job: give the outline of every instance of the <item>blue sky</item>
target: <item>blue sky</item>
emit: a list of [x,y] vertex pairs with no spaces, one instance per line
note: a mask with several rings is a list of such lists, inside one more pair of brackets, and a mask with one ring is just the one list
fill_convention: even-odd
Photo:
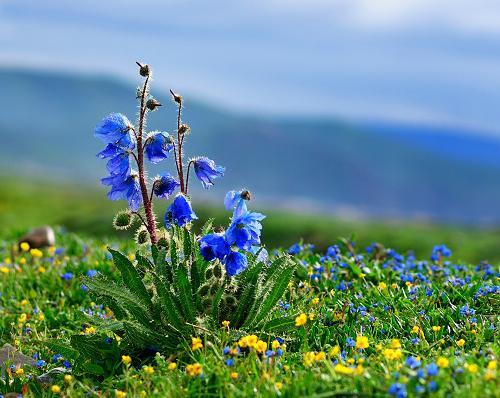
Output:
[[265,114],[332,116],[363,120],[403,121],[452,126],[500,135],[500,1],[494,0],[214,0],[140,0],[87,0],[78,2],[65,0],[0,0],[0,64],[105,74],[131,80],[136,78],[135,60],[144,60],[153,65],[159,87],[178,89],[188,95],[239,111]]

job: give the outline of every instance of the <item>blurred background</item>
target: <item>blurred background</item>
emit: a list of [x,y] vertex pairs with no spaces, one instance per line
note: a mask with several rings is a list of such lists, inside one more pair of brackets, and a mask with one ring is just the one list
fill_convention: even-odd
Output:
[[[194,202],[203,217],[215,214],[222,224],[229,215],[222,211],[223,194],[229,189],[249,188],[255,197],[252,207],[268,214],[263,236],[268,245],[290,245],[302,237],[322,249],[340,237],[355,234],[361,248],[376,240],[402,250],[415,249],[419,255],[428,256],[433,244],[446,243],[465,260],[500,260],[500,34],[500,2],[493,0],[243,0],[236,1],[146,0],[137,1],[119,0],[72,2],[61,0],[0,0],[0,231],[4,237],[16,236],[26,228],[43,224],[59,225],[84,234],[109,235],[113,211],[125,203],[108,203],[98,178],[105,176],[105,164],[94,156],[103,146],[93,136],[94,125],[109,112],[123,112],[133,119],[136,113],[135,90],[139,82],[135,60],[150,64],[155,76],[152,93],[164,106],[150,117],[148,127],[171,132],[175,125],[175,106],[167,93],[171,87],[185,98],[184,121],[193,127],[187,148],[189,156],[204,155],[227,167],[227,174],[209,191],[193,190]],[[161,165],[172,170],[173,163]]]

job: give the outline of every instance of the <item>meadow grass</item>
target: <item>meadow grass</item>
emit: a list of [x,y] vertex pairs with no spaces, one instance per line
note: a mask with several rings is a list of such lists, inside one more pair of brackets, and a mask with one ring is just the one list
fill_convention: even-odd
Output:
[[[497,330],[499,326],[498,267],[483,263],[466,264],[437,253],[433,261],[429,260],[430,253],[420,260],[378,247],[356,249],[347,239],[326,254],[314,252],[308,245],[297,245],[292,252],[301,265],[283,300],[273,311],[296,317],[296,324],[289,332],[273,336],[254,336],[252,330],[235,330],[225,323],[211,333],[200,328],[196,336],[190,336],[172,353],[138,357],[119,350],[120,338],[112,333],[102,333],[99,325],[113,319],[112,312],[92,300],[82,283],[82,277],[99,272],[117,280],[119,275],[100,239],[83,238],[71,233],[58,233],[56,247],[41,251],[23,251],[11,240],[2,240],[0,248],[0,344],[10,343],[23,353],[39,359],[39,367],[8,368],[10,385],[0,382],[0,394],[25,391],[27,396],[108,397],[254,396],[319,397],[348,396],[378,396],[495,397],[498,391],[497,362],[499,351]],[[91,369],[65,347],[73,334],[95,335],[118,350],[110,360],[113,366],[112,374],[94,375]],[[64,369],[44,385],[35,381],[37,377],[57,367]],[[134,259],[135,247],[125,241],[112,244]]]

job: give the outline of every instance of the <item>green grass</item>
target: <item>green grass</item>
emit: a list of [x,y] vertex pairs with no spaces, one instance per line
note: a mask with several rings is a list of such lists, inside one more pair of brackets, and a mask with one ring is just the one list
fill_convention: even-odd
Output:
[[[418,257],[427,258],[435,244],[445,243],[453,250],[455,258],[471,262],[486,260],[494,262],[500,261],[500,229],[482,229],[470,227],[449,226],[412,222],[393,222],[381,220],[361,221],[350,221],[322,215],[301,215],[263,209],[256,209],[269,216],[264,222],[263,242],[270,247],[288,247],[300,239],[315,244],[319,250],[324,250],[334,241],[341,237],[349,237],[354,234],[358,247],[363,248],[374,242],[380,242],[401,252],[413,250]],[[3,236],[13,239],[31,227],[44,224],[65,226],[69,231],[76,232],[84,236],[117,236],[111,227],[111,221],[115,212],[123,207],[123,202],[111,202],[105,198],[105,189],[100,189],[34,181],[19,182],[4,176],[0,185],[0,232]],[[221,207],[209,208],[195,202],[194,207],[201,221],[215,216],[215,224],[227,225],[228,213],[223,210],[221,197]],[[157,212],[161,217],[166,205],[157,207]],[[120,234],[122,238],[127,234]]]
[[[0,241],[0,344],[10,343],[27,355],[39,354],[48,364],[41,369],[25,367],[22,374],[10,374],[11,385],[0,384],[0,394],[21,390],[27,384],[28,396],[117,397],[123,392],[129,397],[241,397],[245,396],[268,397],[279,395],[289,397],[386,396],[391,385],[397,382],[404,384],[409,396],[422,396],[415,393],[417,387],[424,390],[423,396],[449,397],[495,397],[498,385],[497,372],[493,368],[500,353],[497,330],[500,325],[498,293],[475,297],[480,287],[497,285],[497,267],[456,266],[453,256],[450,264],[441,261],[413,266],[416,262],[406,261],[402,271],[385,251],[369,255],[362,251],[352,253],[340,243],[342,253],[337,260],[320,261],[320,255],[306,249],[297,256],[304,265],[288,288],[285,299],[290,308],[285,311],[279,305],[273,311],[293,315],[306,314],[306,323],[278,336],[283,339],[283,355],[266,358],[254,348],[242,348],[241,354],[232,356],[234,363],[231,367],[226,362],[231,356],[222,354],[224,346],[237,347],[241,338],[252,333],[221,326],[210,332],[200,327],[197,337],[201,338],[203,347],[193,351],[189,337],[172,355],[133,356],[131,365],[120,364],[121,351],[115,360],[114,374],[106,377],[94,375],[69,353],[50,344],[55,338],[61,344],[67,343],[71,334],[88,333],[106,339],[99,326],[103,317],[112,322],[112,314],[94,302],[81,287],[81,277],[93,268],[111,278],[119,278],[118,272],[108,257],[102,239],[82,238],[73,234],[58,234],[58,251],[46,250],[40,258],[17,250],[12,240]],[[63,365],[62,359],[52,362],[52,355],[62,353],[71,365],[71,380],[58,373],[46,386],[28,379]],[[421,378],[405,361],[410,356],[418,357],[424,372]],[[364,349],[349,347],[346,340],[366,336],[368,344]],[[425,366],[435,362],[442,364],[436,376],[429,376]],[[121,242],[121,250],[132,256],[135,249],[129,242]],[[190,374],[188,365],[200,364],[202,376]],[[475,314],[463,315],[460,310],[465,304],[475,310]],[[112,332],[108,336],[120,348],[120,341]],[[273,338],[257,335],[271,347]],[[74,277],[64,281],[60,276],[70,271]],[[347,284],[347,290],[339,289],[340,280]],[[414,282],[409,285],[404,281],[410,276]],[[364,259],[356,258],[356,254],[364,254]],[[55,385],[61,392],[51,392]],[[322,275],[318,279],[309,275]]]

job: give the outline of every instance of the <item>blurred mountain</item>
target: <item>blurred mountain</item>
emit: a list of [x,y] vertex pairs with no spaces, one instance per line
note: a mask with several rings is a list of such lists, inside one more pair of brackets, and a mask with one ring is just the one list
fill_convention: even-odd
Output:
[[[206,194],[207,199],[221,201],[225,189],[247,187],[268,206],[327,211],[357,216],[428,219],[449,222],[493,225],[500,223],[500,156],[500,140],[462,131],[426,127],[383,124],[358,124],[339,120],[259,117],[232,113],[192,100],[185,95],[184,119],[193,129],[189,137],[188,156],[205,155],[228,167],[227,173],[214,190]],[[93,136],[93,128],[102,117],[111,112],[122,112],[133,118],[137,111],[134,86],[111,78],[62,74],[54,72],[2,69],[0,73],[0,166],[4,174],[26,176],[43,180],[65,180],[80,184],[96,184],[96,179],[105,175],[105,165],[93,155],[103,147]],[[175,124],[175,107],[167,92],[154,90],[153,94],[164,106],[151,115],[147,128],[173,131]]]

